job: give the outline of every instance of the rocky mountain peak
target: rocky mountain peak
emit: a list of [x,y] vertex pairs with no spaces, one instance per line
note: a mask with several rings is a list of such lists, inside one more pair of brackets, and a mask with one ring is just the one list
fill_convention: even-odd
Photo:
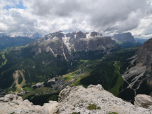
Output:
[[143,44],[138,51],[138,59],[141,63],[145,64],[149,64],[149,66],[152,62],[152,38],[150,39]]
[[116,34],[115,35],[114,33],[113,38],[120,42],[128,42],[135,43],[136,42],[134,38],[130,32],[126,32],[128,33]]
[[97,32],[93,31],[95,32],[91,32],[91,35],[89,35],[94,37],[98,35],[99,35],[103,36]]
[[60,30],[55,32],[54,32],[47,35],[45,35],[45,39],[51,39],[55,37],[57,37],[62,40],[62,37],[64,37],[64,33]]
[[58,32],[54,32],[47,35],[43,38],[37,39],[33,42],[28,45],[32,47],[31,52],[34,52],[35,54],[35,56],[43,52],[49,52],[56,57],[59,55],[63,57],[62,61],[63,60],[67,60],[74,57],[70,56],[72,51],[86,51],[93,50],[91,51],[100,50],[105,51],[110,50],[114,48],[116,48],[116,44],[114,40],[111,39],[111,37],[101,36],[101,34],[96,32],[89,33],[80,31],[78,32],[69,33],[65,34],[61,31],[56,31]]
[[152,75],[151,77],[152,69],[152,38],[150,39],[143,44],[139,49],[137,53],[137,61],[144,66],[146,66],[146,71],[144,75],[146,76],[147,82],[149,85],[152,85]]
[[82,38],[86,38],[86,33],[84,33],[81,31],[80,31],[76,33],[76,38],[78,39]]
[[79,51],[86,50],[105,50],[109,48],[113,48],[117,45],[116,44],[111,38],[111,37],[96,36],[94,37],[92,37],[88,39],[81,39],[75,42],[74,47],[75,49]]
[[39,33],[37,32],[33,34],[33,38],[41,38],[43,36]]

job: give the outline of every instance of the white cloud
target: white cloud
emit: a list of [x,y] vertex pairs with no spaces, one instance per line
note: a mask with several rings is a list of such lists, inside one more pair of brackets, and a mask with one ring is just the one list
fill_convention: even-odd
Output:
[[[42,0],[22,0],[23,6],[24,4],[25,9],[20,9],[14,6],[22,1],[19,0],[0,0],[0,19],[1,27],[0,32],[8,32],[6,33],[15,32],[42,32],[45,34],[56,30],[71,31],[69,32],[82,30],[83,31],[92,31],[94,30],[103,32],[110,35],[116,32],[124,32],[128,31],[132,32],[134,36],[141,37],[146,37],[150,35],[152,28],[148,25],[152,25],[152,21],[150,20],[152,12],[151,7],[151,3],[145,0]],[[6,6],[10,6],[10,8],[5,8]]]

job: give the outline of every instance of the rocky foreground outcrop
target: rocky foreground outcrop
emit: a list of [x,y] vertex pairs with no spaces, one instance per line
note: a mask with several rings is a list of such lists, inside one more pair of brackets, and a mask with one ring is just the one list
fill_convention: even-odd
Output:
[[12,94],[8,94],[8,95],[3,96],[5,97],[0,98],[0,114],[28,114],[26,113],[33,114],[40,114],[41,108],[41,106],[37,106],[32,104],[32,103],[27,100],[25,100],[23,101],[22,97],[20,97],[16,95]]
[[[58,100],[58,102],[54,101],[49,101],[49,103],[46,103],[42,106],[37,106],[26,100],[23,101],[21,97],[17,96],[18,95],[9,94],[4,97],[0,98],[0,114],[12,114],[10,113],[17,114],[108,114],[114,112],[120,114],[150,114],[152,113],[151,108],[148,109],[144,104],[146,104],[145,102],[147,102],[147,106],[151,107],[152,102],[152,98],[148,96],[142,97],[145,95],[139,95],[135,98],[135,102],[136,106],[135,106],[128,102],[124,101],[121,99],[116,97],[112,94],[103,89],[101,85],[91,85],[87,87],[89,88],[85,88],[82,86],[70,87],[68,86],[60,92]],[[145,108],[142,108],[143,104],[144,105]],[[145,99],[149,98],[148,99],[148,100]]]
[[152,97],[147,95],[142,94],[138,94],[135,98],[134,105],[140,107],[142,107],[152,110]]

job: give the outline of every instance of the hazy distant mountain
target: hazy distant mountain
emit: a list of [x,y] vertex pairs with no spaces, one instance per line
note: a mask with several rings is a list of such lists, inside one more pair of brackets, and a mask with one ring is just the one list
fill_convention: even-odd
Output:
[[137,38],[135,38],[136,41],[142,43],[142,44],[149,39]]
[[0,33],[0,37],[4,35],[6,35],[6,33]]
[[136,41],[130,32],[126,33],[118,34],[115,34],[111,37],[115,39],[119,42],[126,42],[135,43]]
[[43,36],[43,35],[37,32],[31,36],[33,36],[33,38],[42,38]]
[[19,46],[23,46],[29,43],[34,41],[36,39],[32,39],[28,37],[11,37],[4,35],[2,36],[0,36],[0,50],[12,47]]
[[43,37],[42,34],[41,34],[37,32],[33,34],[31,33],[16,33],[12,34],[0,33],[0,42],[1,40],[0,45],[0,50],[12,47],[19,46],[23,46],[31,42],[32,42],[37,38],[42,38]]

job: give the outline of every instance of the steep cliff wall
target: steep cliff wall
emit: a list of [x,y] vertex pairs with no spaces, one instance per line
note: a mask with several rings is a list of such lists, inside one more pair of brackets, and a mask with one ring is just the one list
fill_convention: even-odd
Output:
[[120,42],[128,42],[135,43],[136,42],[134,38],[131,33],[127,32],[129,33],[116,34],[113,35],[113,39],[114,38]]
[[71,54],[71,50],[74,49],[74,51],[93,50],[102,50],[111,49],[116,47],[116,45],[115,41],[112,40],[111,37],[102,36],[101,34],[96,32],[86,33],[79,31],[80,32],[75,32],[71,33],[63,34],[62,31],[58,31],[54,33],[51,33],[47,35],[43,38],[35,40],[36,41],[28,45],[30,46],[32,45],[36,47],[32,48],[32,52],[36,53],[34,54],[36,55],[42,52],[43,51],[47,52],[51,51],[54,56],[57,55],[62,55],[66,56],[66,54]]
[[137,58],[138,62],[142,63],[145,67],[146,65],[146,71],[145,75],[146,75],[148,79],[147,83],[148,81],[149,85],[152,85],[152,39],[150,39],[144,43],[143,46],[141,46],[137,53]]
[[92,39],[92,37],[88,39],[81,39],[77,41],[74,45],[74,49],[78,51],[87,50],[106,50],[107,49],[116,47],[116,43],[110,38],[112,37],[105,37],[102,36],[98,37],[93,37]]

